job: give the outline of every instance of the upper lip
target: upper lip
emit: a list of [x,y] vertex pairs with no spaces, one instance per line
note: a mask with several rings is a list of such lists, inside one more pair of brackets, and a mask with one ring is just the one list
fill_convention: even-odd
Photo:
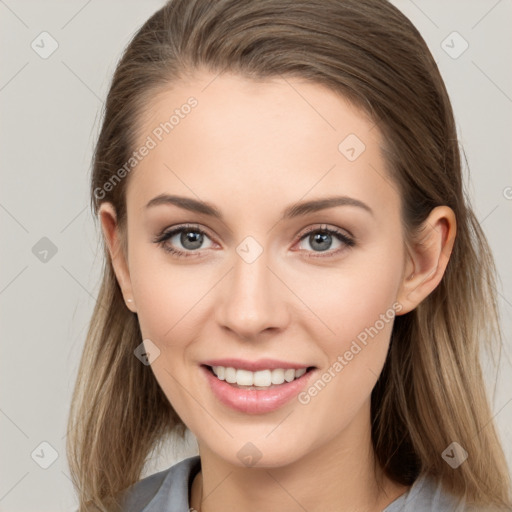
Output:
[[225,359],[218,359],[203,361],[202,365],[213,366],[232,367],[238,369],[242,369],[254,372],[267,369],[299,369],[304,368],[306,369],[312,366],[306,364],[282,361],[274,359],[260,359],[256,361],[252,361],[234,358],[227,358]]

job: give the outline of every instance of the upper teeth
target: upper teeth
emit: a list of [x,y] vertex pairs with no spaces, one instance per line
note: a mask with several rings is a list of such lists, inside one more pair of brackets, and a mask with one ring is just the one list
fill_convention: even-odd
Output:
[[301,377],[306,372],[306,368],[296,369],[268,369],[254,372],[242,369],[236,369],[232,367],[212,366],[213,371],[218,378],[232,384],[237,384],[241,386],[250,386],[265,387],[274,384],[281,384],[285,381],[290,382],[297,378]]

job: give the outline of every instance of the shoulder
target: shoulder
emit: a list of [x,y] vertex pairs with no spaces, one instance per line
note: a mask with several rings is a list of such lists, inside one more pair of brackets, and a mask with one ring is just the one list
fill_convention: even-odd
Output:
[[386,507],[382,512],[463,512],[467,511],[465,500],[445,491],[441,483],[428,475],[422,475],[417,479],[409,490]]
[[196,455],[185,459],[164,470],[144,478],[134,484],[122,493],[120,497],[122,512],[151,512],[155,511],[180,512],[189,510],[189,502],[188,498],[191,481],[200,469],[200,457]]

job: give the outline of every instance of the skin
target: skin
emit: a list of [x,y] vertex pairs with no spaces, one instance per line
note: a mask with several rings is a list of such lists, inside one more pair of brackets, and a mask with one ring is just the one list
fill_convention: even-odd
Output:
[[[140,162],[130,176],[126,194],[128,250],[123,254],[114,206],[104,202],[99,210],[103,231],[127,306],[137,313],[144,339],[150,339],[161,351],[150,367],[167,398],[197,438],[203,468],[193,482],[190,506],[204,512],[235,510],[380,511],[408,489],[386,477],[379,468],[373,472],[374,458],[370,435],[370,395],[385,362],[393,323],[389,321],[349,363],[305,406],[294,399],[274,412],[254,415],[234,411],[216,400],[198,366],[204,360],[231,356],[252,360],[269,357],[317,366],[319,375],[350,348],[353,339],[399,302],[401,315],[415,308],[441,281],[453,244],[456,226],[453,211],[445,205],[434,209],[426,221],[421,243],[405,244],[400,215],[400,195],[385,170],[379,130],[362,112],[325,87],[296,79],[278,79],[257,83],[228,74],[216,76],[204,72],[154,97],[141,124],[141,144],[160,122],[193,95],[199,104]],[[152,241],[162,230],[186,223],[198,224],[207,234],[195,257],[177,258]],[[291,219],[282,220],[283,209],[300,201],[326,197],[343,194],[369,205],[374,214],[356,206],[338,206]],[[163,192],[208,201],[222,211],[224,221],[167,204],[146,208],[146,203]],[[353,236],[357,243],[351,248],[332,236],[323,252],[311,237],[301,238],[306,228],[324,226]],[[367,147],[355,161],[349,161],[337,148],[346,135],[355,134]],[[235,250],[248,235],[263,248],[263,254],[249,264]],[[255,466],[247,468],[236,454],[249,441],[263,454]],[[178,233],[167,243],[185,252]]]

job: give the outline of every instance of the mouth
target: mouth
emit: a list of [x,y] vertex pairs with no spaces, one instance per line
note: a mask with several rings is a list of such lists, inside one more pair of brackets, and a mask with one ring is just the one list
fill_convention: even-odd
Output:
[[206,384],[215,398],[223,405],[242,413],[254,415],[270,413],[279,409],[292,401],[308,384],[319,370],[316,366],[309,366],[296,362],[281,361],[273,359],[261,359],[257,361],[230,358],[206,361],[200,365],[201,372],[206,379]]
[[281,387],[281,386],[299,379],[308,373],[316,369],[315,366],[296,368],[272,368],[255,371],[232,367],[228,367],[217,365],[213,366],[207,365],[201,365],[207,370],[218,380],[226,383],[235,388],[246,390],[256,390],[263,391]]

